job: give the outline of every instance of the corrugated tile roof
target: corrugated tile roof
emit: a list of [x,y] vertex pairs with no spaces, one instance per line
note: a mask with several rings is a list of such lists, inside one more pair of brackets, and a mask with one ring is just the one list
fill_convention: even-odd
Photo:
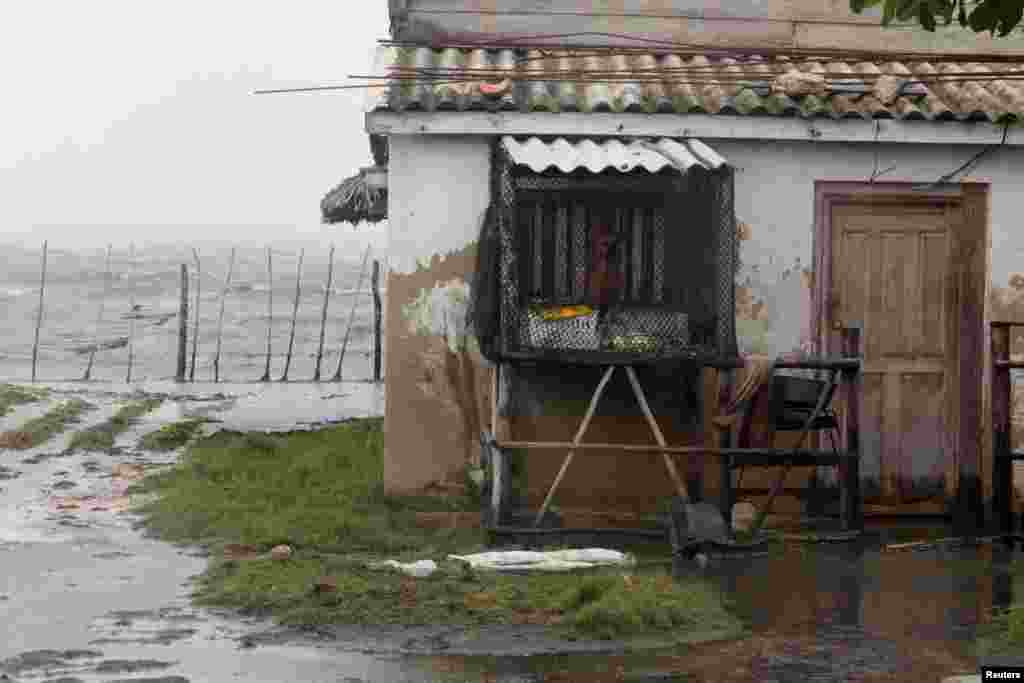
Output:
[[400,79],[414,76],[416,81],[398,80],[371,90],[368,110],[482,111],[687,113],[845,118],[889,118],[909,120],[1003,121],[1007,116],[1024,117],[1024,79],[1024,62],[1008,64],[930,63],[923,55],[921,62],[827,62],[779,57],[709,58],[698,55],[686,58],[672,54],[611,53],[498,49],[415,48],[381,47],[377,55],[375,75],[389,74]]
[[547,143],[534,136],[521,141],[511,136],[504,136],[501,141],[513,163],[526,166],[538,173],[554,168],[564,173],[570,173],[582,167],[596,174],[611,168],[625,173],[641,167],[652,173],[656,173],[666,167],[674,167],[684,172],[695,166],[707,169],[717,169],[728,162],[700,140],[688,139],[679,141],[663,138],[652,141],[633,141],[627,144],[615,139],[599,142],[589,139],[570,142],[563,138],[557,138]]

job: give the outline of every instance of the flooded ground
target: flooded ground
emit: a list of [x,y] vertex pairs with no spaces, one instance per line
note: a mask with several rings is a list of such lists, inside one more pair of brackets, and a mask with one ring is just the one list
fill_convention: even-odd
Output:
[[[1005,605],[1016,596],[1009,564],[1022,553],[987,547],[884,553],[882,545],[917,533],[912,529],[875,530],[858,543],[798,545],[765,556],[717,558],[702,572],[718,585],[723,597],[750,627],[750,637],[737,641],[630,653],[625,643],[557,640],[541,627],[504,626],[470,631],[447,625],[413,628],[325,628],[305,632],[272,628],[271,624],[190,606],[189,579],[203,570],[206,562],[196,551],[145,538],[126,509],[130,467],[157,468],[174,462],[180,454],[139,451],[138,437],[162,425],[199,414],[214,419],[205,430],[286,430],[383,412],[383,389],[370,384],[185,385],[146,383],[145,392],[166,397],[163,405],[117,438],[114,453],[64,453],[71,430],[29,451],[0,450],[0,661],[0,681],[160,681],[167,683],[219,681],[611,681],[938,681],[947,676],[978,671],[973,645],[993,606]],[[124,400],[137,398],[138,386],[55,384],[49,401],[20,406],[0,420],[0,430],[11,429],[64,397],[79,396],[97,405],[75,429],[83,429],[107,419]]]

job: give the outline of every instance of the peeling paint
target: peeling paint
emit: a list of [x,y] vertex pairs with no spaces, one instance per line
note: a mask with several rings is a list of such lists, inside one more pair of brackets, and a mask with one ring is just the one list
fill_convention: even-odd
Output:
[[410,330],[413,334],[437,336],[444,339],[449,350],[453,353],[469,350],[474,353],[478,353],[477,339],[467,330],[467,314],[470,291],[469,285],[460,279],[453,279],[436,285],[431,289],[421,288],[412,302],[402,306],[403,315],[408,324]]
[[[813,348],[811,294],[814,275],[797,254],[788,266],[777,254],[769,253],[764,267],[749,257],[744,258],[744,252],[753,251],[746,246],[752,243],[756,227],[740,219],[737,223],[737,235],[740,242],[740,258],[736,281],[736,308],[738,345],[741,353],[761,355],[806,354]],[[767,275],[773,271],[778,273],[773,279]]]

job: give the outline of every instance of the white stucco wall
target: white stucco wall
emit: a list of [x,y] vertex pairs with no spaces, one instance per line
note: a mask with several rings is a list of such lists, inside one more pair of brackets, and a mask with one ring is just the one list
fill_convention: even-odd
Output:
[[[763,327],[748,335],[740,328],[740,348],[776,354],[799,348],[808,320],[808,294],[800,276],[801,270],[813,267],[814,181],[819,180],[866,181],[874,168],[889,169],[879,180],[930,183],[953,170],[982,149],[974,146],[718,140],[705,140],[737,168],[735,202],[738,219],[751,226],[751,238],[741,243],[741,268],[737,284],[749,284],[752,296],[763,303],[767,318]],[[489,139],[482,136],[391,136],[390,141],[389,188],[390,204],[389,266],[395,273],[410,273],[435,254],[443,257],[475,241],[489,198]],[[1017,228],[1024,211],[1024,194],[1018,191],[1024,178],[1024,149],[1005,147],[992,152],[960,178],[991,181],[992,284],[1005,287],[1011,274],[1024,271],[1024,231]]]
[[[814,185],[815,180],[866,181],[877,163],[880,170],[895,167],[878,180],[930,183],[955,169],[982,149],[978,147],[898,144],[785,143],[729,140],[704,140],[737,167],[735,201],[737,217],[751,226],[751,239],[742,243],[740,285],[749,279],[753,295],[764,301],[770,319],[764,342],[767,353],[781,353],[799,347],[802,327],[806,322],[806,293],[799,276],[800,269],[813,267]],[[1004,287],[1012,273],[1024,271],[1024,231],[1019,228],[1024,210],[1024,193],[1020,192],[1024,178],[1024,149],[1006,147],[990,153],[968,172],[970,179],[991,181],[990,224],[992,239],[992,283]]]
[[490,147],[487,138],[479,137],[397,135],[389,137],[389,264],[393,272],[407,274],[415,271],[419,260],[456,251],[477,239],[482,219],[489,202]]

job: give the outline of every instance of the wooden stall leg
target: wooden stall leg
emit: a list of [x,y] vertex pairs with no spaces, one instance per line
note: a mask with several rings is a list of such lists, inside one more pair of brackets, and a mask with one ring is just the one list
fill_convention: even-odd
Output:
[[[665,447],[667,444],[661,431],[650,409],[644,393],[632,366],[626,366],[625,370],[635,395],[659,446]],[[690,502],[686,487],[681,478],[670,455],[663,451],[662,456],[678,494],[686,502]]]
[[[732,538],[734,534],[732,526],[732,509],[735,502],[732,481],[732,464],[730,456],[723,456],[719,458],[720,468],[720,498],[719,502],[722,516],[725,523],[727,536]],[[731,435],[729,430],[721,430],[719,447],[724,448],[730,447]]]
[[[841,498],[841,510],[843,531],[863,531],[863,513],[860,493],[859,450],[859,414],[861,394],[861,382],[859,370],[843,370],[844,421],[843,437],[844,445],[844,456],[840,462]],[[844,355],[854,358],[860,358],[860,326],[851,326],[844,329],[843,347]]]
[[1010,329],[1008,325],[993,324],[991,331],[991,347],[993,364],[992,391],[993,456],[992,481],[993,490],[992,507],[992,517],[1000,534],[1012,534],[1014,530],[1014,521],[1012,513],[1012,475],[1013,469],[1011,435],[1011,395],[1012,389],[1010,368],[1000,364],[1010,360]]
[[582,438],[592,419],[598,402],[604,390],[614,371],[616,366],[609,366],[602,377],[591,400],[582,422],[574,438],[570,449],[535,519],[534,526],[538,527],[565,473],[575,453],[575,447],[581,443]]
[[[734,502],[734,493],[732,483],[732,464],[730,456],[719,456],[719,503],[720,511],[726,527],[726,534],[728,538],[733,538],[732,517],[732,509]],[[733,371],[721,368],[718,372],[718,414],[723,417],[727,414],[732,397],[734,375]],[[716,445],[720,448],[729,448],[732,444],[732,425],[720,425],[715,422],[715,429],[717,440]]]

